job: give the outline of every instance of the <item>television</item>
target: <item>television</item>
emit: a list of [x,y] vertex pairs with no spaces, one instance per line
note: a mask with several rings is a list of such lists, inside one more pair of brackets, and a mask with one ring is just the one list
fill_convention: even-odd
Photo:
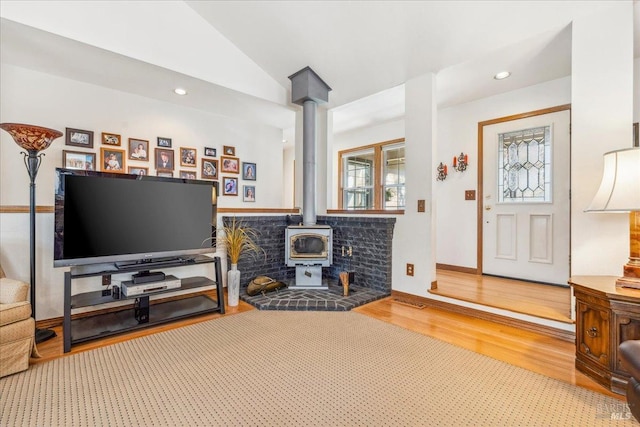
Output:
[[151,264],[181,259],[187,261],[195,255],[214,252],[218,182],[211,181],[171,178],[56,168],[55,190],[54,263],[56,267],[111,263],[124,266],[139,263]]

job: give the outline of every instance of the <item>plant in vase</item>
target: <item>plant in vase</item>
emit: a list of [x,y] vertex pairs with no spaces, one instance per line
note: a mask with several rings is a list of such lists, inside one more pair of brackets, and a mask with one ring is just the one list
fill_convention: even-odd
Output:
[[231,268],[227,273],[228,306],[237,306],[239,298],[240,278],[240,271],[236,269],[238,262],[243,255],[250,254],[257,255],[264,252],[266,259],[266,252],[256,243],[258,232],[254,229],[237,220],[234,216],[230,221],[225,224],[224,221],[218,236],[217,241],[226,251],[231,264]]

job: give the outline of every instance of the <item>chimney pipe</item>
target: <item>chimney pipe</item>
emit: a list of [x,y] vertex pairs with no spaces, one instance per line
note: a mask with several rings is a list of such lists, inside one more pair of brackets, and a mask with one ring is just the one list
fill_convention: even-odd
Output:
[[317,107],[318,102],[328,102],[328,93],[331,89],[309,66],[288,77],[292,83],[292,102],[303,106],[303,225],[308,226],[316,225],[316,137],[317,133],[316,124]]
[[316,123],[317,103],[311,100],[306,100],[303,105],[303,225],[307,226],[312,225],[316,225],[317,210],[316,206],[316,182],[317,178],[316,169]]

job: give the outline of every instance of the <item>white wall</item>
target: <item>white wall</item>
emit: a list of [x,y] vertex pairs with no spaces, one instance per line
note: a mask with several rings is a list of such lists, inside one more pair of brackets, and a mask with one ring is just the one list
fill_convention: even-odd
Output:
[[[96,153],[99,160],[101,131],[121,134],[124,143],[130,137],[149,140],[151,162],[136,162],[127,160],[127,165],[150,166],[150,173],[154,174],[152,148],[157,147],[156,138],[160,136],[172,138],[173,149],[177,151],[180,146],[196,147],[199,165],[204,146],[217,148],[219,158],[223,145],[233,145],[240,160],[257,163],[257,181],[244,182],[239,175],[225,174],[221,176],[238,176],[240,191],[243,184],[256,185],[256,203],[244,203],[241,196],[220,196],[219,207],[281,208],[283,203],[283,176],[282,129],[223,117],[146,98],[4,64],[0,71],[0,121],[34,124],[64,131],[68,127],[94,131],[94,148],[88,151]],[[36,311],[38,320],[62,315],[63,269],[53,269],[53,214],[37,214],[37,266],[38,290]],[[0,214],[0,261],[8,276],[29,282],[29,215],[17,213]],[[27,205],[29,201],[29,179],[18,147],[8,133],[1,131],[0,136],[0,205]],[[84,151],[76,147],[66,146],[64,136],[55,141],[45,153],[37,179],[37,205],[53,206],[54,168],[62,166],[62,150]],[[198,273],[196,268],[185,273],[211,275],[209,270],[203,267],[206,271]],[[177,160],[176,171],[180,168]]]
[[[464,196],[465,190],[477,190],[478,138],[478,122],[570,103],[571,99],[571,78],[567,77],[445,109],[438,111],[438,147],[434,165],[440,162],[447,163],[450,171],[445,181],[437,181],[433,199],[437,200],[436,239],[436,259],[438,263],[471,268],[477,268],[477,206],[476,201],[465,201]],[[461,152],[469,155],[469,167],[462,173],[454,171],[451,166],[453,157]]]
[[[611,2],[611,6],[597,14],[577,18],[572,25],[572,229],[572,275],[620,275],[629,255],[629,217],[623,214],[594,214],[584,213],[584,209],[589,205],[600,183],[603,167],[602,155],[607,151],[630,147],[630,129],[633,117],[633,6],[632,2]],[[584,230],[597,230],[597,233],[589,233]]]
[[634,62],[634,98],[633,96],[634,104],[634,123],[640,122],[640,58],[636,58]]

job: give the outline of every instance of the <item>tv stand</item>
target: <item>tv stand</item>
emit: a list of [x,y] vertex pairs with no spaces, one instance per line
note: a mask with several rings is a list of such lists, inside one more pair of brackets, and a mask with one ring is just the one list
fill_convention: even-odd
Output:
[[[172,261],[165,260],[162,264],[163,269],[196,265],[213,264],[215,281],[202,276],[182,278],[180,288],[163,290],[127,297],[120,292],[115,295],[104,293],[102,290],[72,294],[72,283],[74,279],[89,277],[103,276],[103,283],[112,274],[145,272],[151,275],[158,274],[149,270],[159,265],[155,263],[136,263],[126,266],[116,266],[116,264],[99,264],[95,268],[73,267],[65,273],[63,334],[64,353],[69,352],[74,344],[80,343],[121,333],[149,327],[199,315],[218,312],[225,313],[220,261],[219,257],[210,257],[199,255],[188,260],[172,258]],[[72,316],[72,310],[96,306],[95,314],[89,313],[83,316]],[[180,292],[180,299],[161,300],[157,295],[163,294],[176,296]],[[216,301],[203,293],[214,286],[216,290]]]

